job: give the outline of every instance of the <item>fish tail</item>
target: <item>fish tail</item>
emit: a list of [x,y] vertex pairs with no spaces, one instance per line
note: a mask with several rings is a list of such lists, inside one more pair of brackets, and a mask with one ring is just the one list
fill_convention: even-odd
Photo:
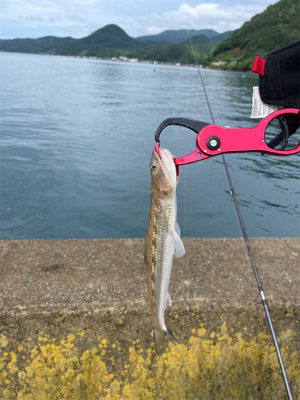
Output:
[[154,331],[154,335],[155,349],[157,354],[160,354],[162,345],[163,342],[166,334],[179,344],[178,340],[175,337],[172,331],[166,328],[166,332],[165,330],[158,331]]
[[156,353],[159,354],[161,353],[161,350],[162,344],[164,340],[166,333],[164,330],[159,330],[161,331],[154,331],[154,340]]
[[166,333],[167,333],[169,337],[170,337],[176,342],[179,344],[179,342],[174,335],[172,331],[167,329]]

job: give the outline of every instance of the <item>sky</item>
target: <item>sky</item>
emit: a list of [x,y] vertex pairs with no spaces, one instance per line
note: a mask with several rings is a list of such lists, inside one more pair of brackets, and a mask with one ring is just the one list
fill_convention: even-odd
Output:
[[63,37],[70,36],[77,38],[83,37],[108,24],[117,24],[131,36],[136,37],[146,35],[157,34],[167,29],[213,29],[220,33],[230,30],[234,30],[242,26],[242,24],[256,14],[264,11],[267,6],[276,2],[268,0],[225,0],[213,1],[189,0],[185,1],[177,0],[49,0],[0,0],[0,38],[4,39],[29,37],[34,38],[50,35]]

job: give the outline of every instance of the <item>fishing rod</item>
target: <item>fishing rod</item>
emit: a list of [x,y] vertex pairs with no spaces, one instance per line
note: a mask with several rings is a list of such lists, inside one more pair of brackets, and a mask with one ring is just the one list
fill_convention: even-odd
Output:
[[[215,125],[214,119],[201,72],[197,61],[193,44],[189,36],[189,40],[194,54],[199,76],[206,100],[212,122],[212,124],[187,118],[168,118],[159,125],[155,134],[156,145],[155,147],[158,154],[160,154],[159,146],[160,142],[160,135],[163,129],[170,125],[174,125],[183,126],[193,131],[197,134],[196,143],[196,149],[191,153],[183,157],[175,158],[174,161],[177,168],[181,165],[192,163],[216,156],[221,155],[224,168],[230,191],[237,217],[238,223],[246,245],[256,280],[260,296],[263,304],[274,343],[289,400],[293,400],[290,387],[281,354],[277,339],[270,315],[267,303],[256,265],[244,222],[241,213],[231,178],[225,158],[224,153],[257,152],[264,154],[279,156],[287,156],[300,152],[300,142],[292,150],[285,150],[286,145],[290,136],[295,133],[300,123],[300,110],[292,108],[277,110],[269,115],[252,128],[232,129],[228,127],[222,127]],[[267,144],[265,138],[265,134],[267,127],[273,119],[278,119],[284,121],[281,125],[282,131],[272,142],[283,142],[283,147],[279,150],[275,149],[271,144]],[[285,121],[292,121],[295,128],[289,130],[290,126]],[[275,379],[277,385],[276,375],[274,370]]]
[[[292,395],[285,368],[282,358],[280,350],[275,332],[270,315],[266,299],[263,290],[262,284],[260,280],[253,254],[249,241],[248,236],[241,213],[231,178],[225,158],[223,154],[221,156],[230,191],[230,194],[233,200],[234,205],[239,224],[247,247],[248,252],[251,262],[256,280],[258,288],[265,311],[275,346],[278,359],[289,399],[292,400]],[[208,107],[211,119],[213,124],[215,125],[215,123],[204,83],[199,65],[197,61],[193,44],[190,35],[189,39],[195,59],[197,66],[198,72],[205,97]]]

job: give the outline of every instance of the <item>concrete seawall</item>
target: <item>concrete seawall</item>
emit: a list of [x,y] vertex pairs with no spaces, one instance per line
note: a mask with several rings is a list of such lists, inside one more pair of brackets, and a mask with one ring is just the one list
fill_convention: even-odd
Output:
[[[122,377],[118,375],[128,359],[128,348],[138,340],[138,349],[153,349],[151,333],[152,325],[147,302],[146,275],[143,257],[143,239],[120,239],[114,240],[0,240],[0,340],[0,361],[2,348],[9,352],[16,352],[21,343],[23,347],[31,341],[31,346],[38,345],[41,335],[55,341],[84,331],[84,336],[78,345],[79,354],[97,345],[98,335],[111,343],[115,342],[121,348],[116,356],[117,348],[108,349],[106,353],[118,360],[106,368],[122,382]],[[188,346],[191,334],[202,326],[211,335],[218,331],[225,322],[231,337],[239,333],[256,337],[263,329],[260,311],[257,305],[257,287],[248,264],[244,245],[241,239],[192,239],[183,239],[186,250],[186,256],[174,262],[169,292],[173,303],[165,312],[167,324],[182,344]],[[300,238],[277,238],[273,239],[251,239],[251,244],[275,328],[283,347],[287,330],[293,338],[288,342],[286,357],[292,354],[300,354]],[[295,372],[293,380],[293,391],[296,399],[299,393],[300,375]],[[28,357],[24,356],[18,367],[18,374],[28,364]],[[260,394],[257,399],[278,398],[271,388],[265,398]],[[284,400],[284,389],[279,375],[279,389]],[[71,398],[95,398],[79,395]],[[125,396],[121,398],[145,398]]]

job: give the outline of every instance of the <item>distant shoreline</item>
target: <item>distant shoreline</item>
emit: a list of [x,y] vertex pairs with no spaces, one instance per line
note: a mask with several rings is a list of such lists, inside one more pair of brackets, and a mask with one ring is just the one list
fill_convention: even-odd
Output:
[[[117,61],[126,63],[141,64],[164,65],[171,66],[186,67],[190,67],[197,68],[197,64],[187,64],[167,62],[147,60],[130,59],[125,57],[114,57],[110,58],[106,57],[86,56],[61,55],[59,54],[39,53],[11,52],[0,51],[0,53],[13,54],[23,54],[34,55],[53,56],[71,58],[84,59],[100,61],[111,61],[115,62]],[[247,73],[252,71],[250,70],[229,70],[225,68],[214,67],[210,66],[204,66],[200,63],[199,67],[205,69],[225,71],[236,72],[242,72]]]

